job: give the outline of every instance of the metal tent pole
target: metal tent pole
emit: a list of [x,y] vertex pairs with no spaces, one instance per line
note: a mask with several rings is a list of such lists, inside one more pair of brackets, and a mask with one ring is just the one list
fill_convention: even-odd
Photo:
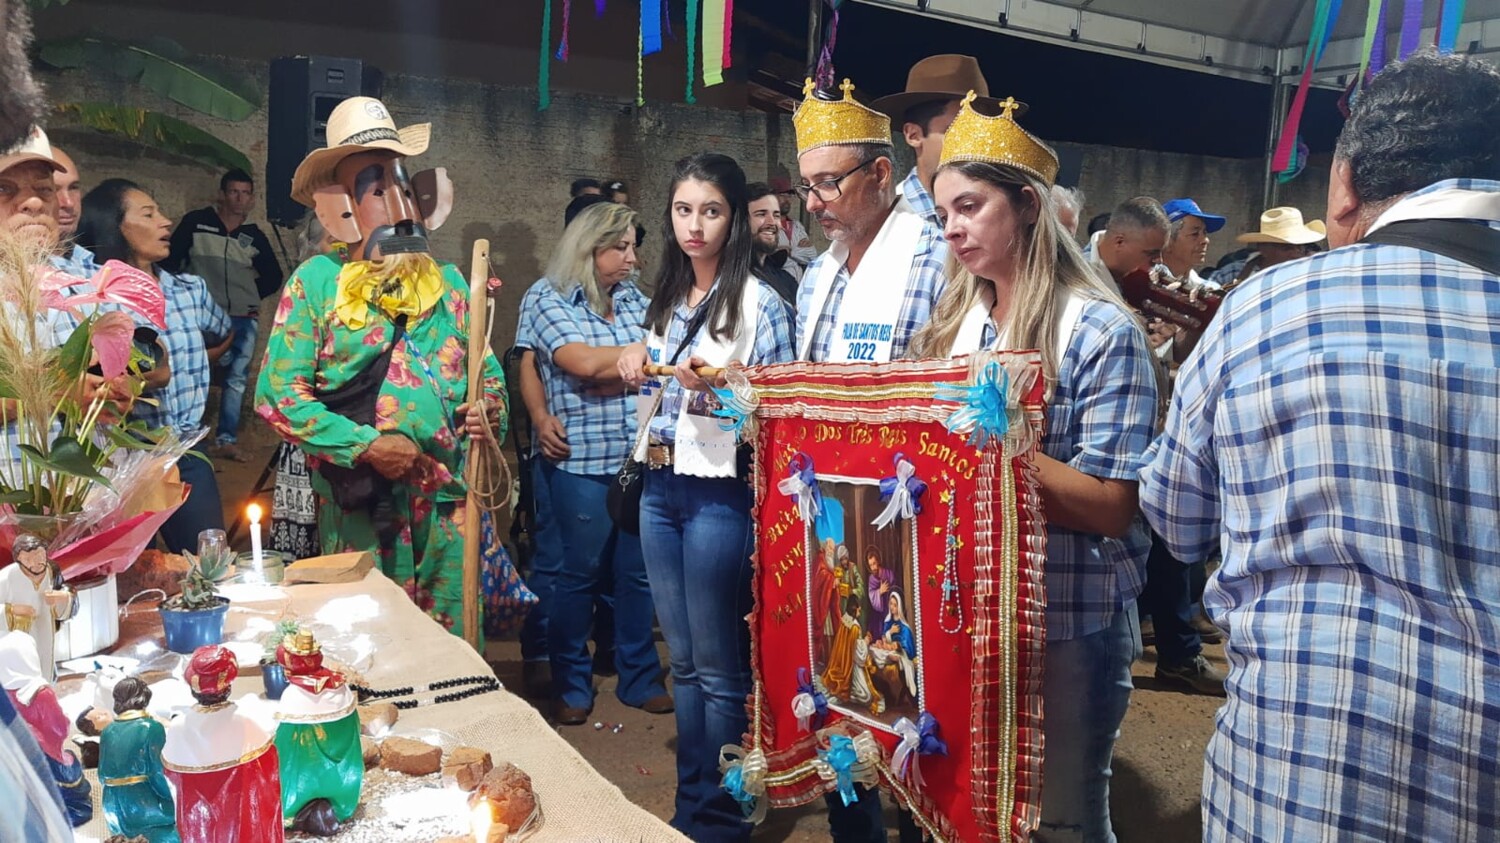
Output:
[[1265,150],[1262,204],[1260,211],[1274,207],[1278,197],[1279,185],[1273,167],[1273,159],[1277,142],[1284,124],[1288,103],[1287,92],[1291,89],[1283,82],[1283,53],[1278,49],[1274,76],[1272,85],[1269,126]]
[[806,57],[806,75],[813,78],[816,73],[819,49],[821,45],[822,13],[823,0],[808,0],[807,48]]

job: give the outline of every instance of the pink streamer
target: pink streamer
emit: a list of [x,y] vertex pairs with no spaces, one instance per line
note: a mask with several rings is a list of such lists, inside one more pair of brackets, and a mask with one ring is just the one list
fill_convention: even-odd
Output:
[[725,0],[723,50],[722,67],[727,69],[732,66],[732,37],[734,4],[733,0]]

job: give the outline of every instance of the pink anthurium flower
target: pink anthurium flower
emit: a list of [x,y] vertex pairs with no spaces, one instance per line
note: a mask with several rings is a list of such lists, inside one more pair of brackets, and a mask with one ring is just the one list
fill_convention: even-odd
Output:
[[125,373],[130,359],[134,332],[134,321],[128,314],[121,311],[112,311],[101,315],[94,321],[89,339],[99,361],[103,376],[107,379],[113,379]]
[[149,274],[116,260],[109,260],[90,281],[82,284],[85,289],[92,287],[92,291],[78,292],[66,297],[61,295],[62,288],[80,284],[76,280],[59,272],[41,279],[44,301],[51,308],[68,310],[77,314],[80,306],[110,303],[118,304],[148,319],[161,330],[165,330],[165,297],[157,281]]

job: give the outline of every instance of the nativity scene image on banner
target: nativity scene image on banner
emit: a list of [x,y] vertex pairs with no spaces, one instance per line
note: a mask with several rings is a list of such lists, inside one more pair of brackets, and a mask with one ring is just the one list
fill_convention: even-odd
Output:
[[771,807],[805,804],[830,793],[852,803],[859,788],[878,787],[907,809],[930,839],[945,841],[1027,840],[1039,820],[1045,533],[1033,459],[1042,426],[1040,359],[1036,352],[1012,352],[952,360],[874,364],[792,364],[748,369],[721,403],[753,443],[756,539],[751,628],[753,684],[750,731],[742,745],[725,746],[721,756],[722,784],[755,822]]

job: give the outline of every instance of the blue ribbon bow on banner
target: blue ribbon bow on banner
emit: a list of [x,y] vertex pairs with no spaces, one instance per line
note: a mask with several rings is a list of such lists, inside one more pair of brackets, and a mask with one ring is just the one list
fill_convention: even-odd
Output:
[[791,496],[798,508],[805,523],[812,523],[821,511],[821,494],[811,457],[804,452],[798,451],[789,462],[790,476],[778,482],[778,489],[781,493]]
[[893,728],[901,738],[892,756],[892,765],[901,779],[916,789],[924,786],[917,759],[921,755],[947,755],[947,744],[937,737],[938,723],[930,713],[923,711],[914,725],[908,718],[900,718]]
[[838,792],[845,807],[852,804],[859,799],[854,786],[853,767],[858,760],[858,754],[852,739],[841,734],[830,737],[829,749],[818,749],[818,755],[835,773]]
[[991,439],[1002,439],[1009,430],[1008,407],[1009,373],[996,362],[990,362],[983,369],[973,385],[961,386],[942,384],[937,386],[935,397],[939,400],[956,402],[962,405],[943,422],[950,432],[959,433],[969,430],[968,444],[981,450],[985,448]]
[[798,687],[799,692],[792,700],[793,713],[798,719],[799,727],[804,730],[809,729],[810,722],[813,729],[820,729],[826,718],[828,706],[826,696],[816,688],[811,679],[810,673],[807,667],[799,667],[797,671]]
[[886,507],[871,523],[878,528],[883,528],[899,518],[910,519],[922,511],[920,500],[927,490],[927,484],[915,477],[915,468],[902,452],[898,452],[894,457],[896,475],[882,478],[879,485],[881,500],[887,501]]

